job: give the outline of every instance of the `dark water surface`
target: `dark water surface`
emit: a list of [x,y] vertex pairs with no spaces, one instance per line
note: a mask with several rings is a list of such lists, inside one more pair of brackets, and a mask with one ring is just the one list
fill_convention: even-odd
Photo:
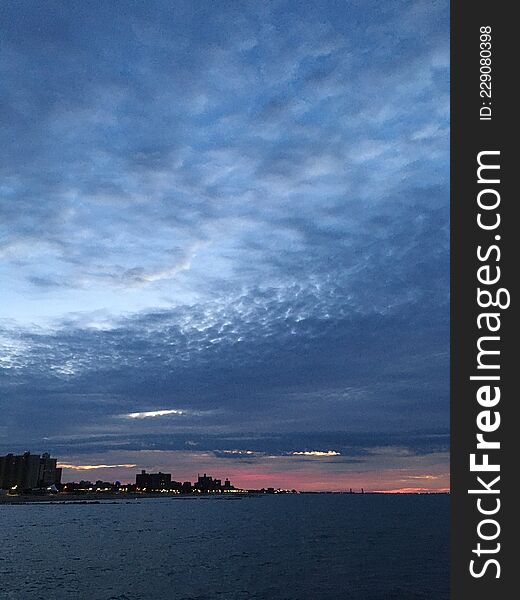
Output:
[[346,495],[276,495],[238,499],[224,498],[164,498],[92,505],[34,504],[0,506],[0,598],[8,600],[247,600],[375,600],[448,599],[449,565],[449,498],[444,496]]

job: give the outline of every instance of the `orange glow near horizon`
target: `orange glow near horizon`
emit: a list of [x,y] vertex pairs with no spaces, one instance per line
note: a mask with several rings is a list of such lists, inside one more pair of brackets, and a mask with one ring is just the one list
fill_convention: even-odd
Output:
[[57,467],[64,469],[62,470],[81,471],[93,471],[99,469],[118,469],[116,468],[125,469],[135,468],[138,466],[135,464],[100,464],[92,465],[88,464],[84,465],[77,465],[62,463],[58,463]]
[[376,493],[395,494],[405,494],[428,493],[450,493],[450,488],[441,488],[433,489],[416,487],[418,488],[404,488],[385,490],[372,490]]

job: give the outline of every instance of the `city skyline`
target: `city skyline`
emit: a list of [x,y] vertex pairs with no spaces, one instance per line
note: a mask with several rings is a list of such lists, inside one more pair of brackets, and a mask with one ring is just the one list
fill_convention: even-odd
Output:
[[196,472],[223,472],[240,487],[293,487],[303,490],[448,490],[449,482],[449,31],[448,2],[219,2],[219,9],[205,2],[97,3],[96,9],[74,2],[6,3],[0,41],[3,134],[0,194],[2,305],[0,328],[0,453],[46,450],[61,458],[62,477],[128,481],[136,469],[170,472],[181,478]]

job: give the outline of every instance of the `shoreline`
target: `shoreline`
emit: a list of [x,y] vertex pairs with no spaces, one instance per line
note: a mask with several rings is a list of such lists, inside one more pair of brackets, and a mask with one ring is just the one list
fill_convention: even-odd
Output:
[[[120,493],[103,493],[66,494],[30,495],[0,495],[0,505],[43,504],[95,504],[125,502],[131,503],[136,500],[166,498],[182,500],[215,499],[238,500],[247,497],[260,497],[278,495],[286,496],[294,494],[271,494],[248,492],[228,494],[184,494],[150,493],[145,494],[128,492]],[[363,496],[429,496],[450,495],[449,492],[392,492],[388,493],[382,492],[366,492],[362,494],[351,494],[347,492],[300,492],[296,495]]]

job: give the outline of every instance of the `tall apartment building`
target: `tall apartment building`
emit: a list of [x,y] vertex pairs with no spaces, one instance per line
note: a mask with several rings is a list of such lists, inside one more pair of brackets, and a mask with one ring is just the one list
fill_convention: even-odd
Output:
[[34,488],[47,487],[54,485],[59,485],[61,481],[61,468],[57,468],[57,459],[51,458],[49,454],[45,453],[41,456],[26,452],[22,455],[18,455],[10,454],[0,457],[0,489],[10,489],[15,487],[19,490],[26,490]]

